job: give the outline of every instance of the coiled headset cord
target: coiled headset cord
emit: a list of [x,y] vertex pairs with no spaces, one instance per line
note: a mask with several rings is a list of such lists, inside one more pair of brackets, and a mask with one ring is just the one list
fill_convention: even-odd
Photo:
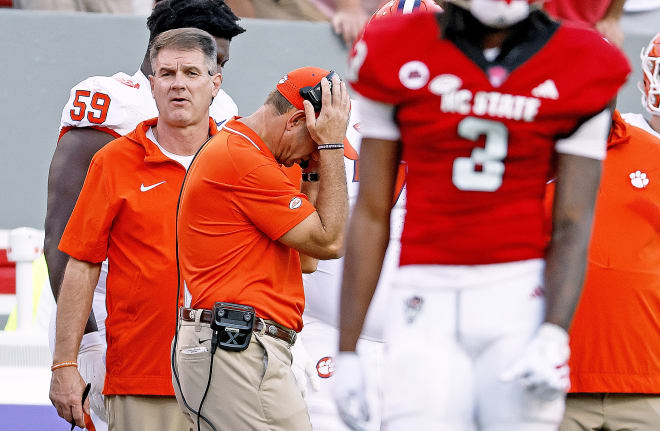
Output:
[[217,347],[217,337],[213,336],[209,372],[209,376],[204,394],[200,403],[198,410],[193,409],[186,401],[181,386],[177,370],[176,361],[176,351],[178,339],[179,321],[179,300],[181,288],[181,276],[179,256],[178,233],[178,217],[182,195],[188,173],[192,167],[195,160],[200,152],[212,137],[208,137],[210,138],[202,145],[193,158],[189,167],[186,171],[182,184],[177,204],[175,224],[177,279],[176,314],[176,322],[174,342],[171,355],[171,368],[183,402],[186,408],[197,415],[197,430],[201,431],[200,424],[200,419],[207,423],[213,431],[217,431],[213,424],[203,415],[200,413],[205,399],[208,393],[211,381],[214,354]]

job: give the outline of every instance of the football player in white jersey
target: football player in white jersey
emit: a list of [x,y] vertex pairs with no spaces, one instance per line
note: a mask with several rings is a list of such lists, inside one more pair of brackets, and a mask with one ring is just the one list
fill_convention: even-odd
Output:
[[[370,414],[369,420],[365,422],[355,422],[347,426],[340,417],[332,396],[335,379],[334,372],[335,366],[334,362],[339,338],[339,300],[344,259],[319,261],[317,269],[314,273],[303,275],[305,294],[305,311],[303,315],[304,327],[300,334],[306,353],[294,354],[294,372],[299,382],[304,369],[301,358],[306,358],[311,364],[310,386],[305,395],[313,431],[329,431],[353,429],[380,430],[381,379],[384,344],[384,333],[388,312],[388,287],[398,265],[401,232],[405,214],[405,182],[406,166],[403,162],[399,167],[391,214],[390,241],[384,261],[378,288],[369,309],[357,348],[365,370]],[[359,187],[359,155],[361,139],[359,132],[358,102],[352,99],[351,116],[346,135],[344,155],[349,205],[355,204]],[[390,0],[374,13],[372,20],[400,14],[407,14],[419,11],[442,10],[431,0]],[[350,422],[352,418],[344,418]]]
[[659,80],[660,66],[660,32],[654,36],[646,47],[642,48],[640,55],[643,75],[643,81],[638,83],[638,87],[642,94],[642,104],[652,117],[647,121],[642,114],[634,113],[628,113],[622,114],[623,119],[629,124],[636,126],[660,138],[660,84]]
[[[306,389],[305,397],[314,431],[329,431],[349,429],[341,420],[332,398],[332,391],[334,383],[334,360],[339,334],[339,297],[341,285],[343,258],[331,260],[319,261],[316,271],[310,274],[303,274],[305,297],[304,327],[299,336],[307,355],[296,350],[294,357],[294,373],[300,382],[303,367],[302,358],[310,362],[313,374],[309,376],[311,388]],[[390,244],[385,259],[378,290],[370,307],[358,346],[366,374],[371,416],[369,421],[359,426],[369,430],[380,430],[380,379],[384,341],[384,320],[387,314],[388,284],[398,264],[399,242],[405,214],[405,164],[401,164],[392,212]],[[353,204],[357,198],[359,183],[359,161],[358,156],[360,147],[359,122],[357,111],[357,101],[352,100],[351,115],[344,145],[344,156],[349,204]]]
[[[45,224],[45,243],[44,248],[52,291],[57,300],[64,271],[70,256],[58,251],[58,244],[81,189],[92,157],[101,148],[112,140],[133,130],[142,121],[159,115],[151,91],[148,77],[152,72],[147,50],[143,61],[136,73],[131,76],[121,72],[109,77],[95,76],[86,79],[72,88],[69,100],[63,109],[59,137],[49,170],[47,214]],[[223,0],[159,0],[147,21],[151,40],[164,31],[178,28],[191,27],[207,31],[215,38],[218,50],[217,62],[220,69],[229,59],[230,40],[245,31],[237,23],[238,19]],[[84,379],[91,384],[90,400],[92,425],[99,431],[107,429],[104,402],[102,393],[105,375],[105,281],[107,273],[107,263],[105,262],[95,291],[92,310],[81,345],[78,360],[80,372]],[[210,107],[210,114],[219,124],[237,114],[236,103],[221,89]],[[51,351],[54,344],[54,312],[51,327]]]

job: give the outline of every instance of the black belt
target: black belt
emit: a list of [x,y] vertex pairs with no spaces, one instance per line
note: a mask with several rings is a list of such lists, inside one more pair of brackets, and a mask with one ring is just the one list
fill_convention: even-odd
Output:
[[[254,322],[253,330],[258,333],[268,335],[282,340],[292,345],[296,342],[297,333],[293,330],[280,325],[275,322],[258,318],[256,318]],[[200,322],[210,324],[213,319],[213,311],[206,309],[200,309],[180,308],[180,316],[183,321],[191,322],[195,322],[195,317],[197,313],[201,312]]]

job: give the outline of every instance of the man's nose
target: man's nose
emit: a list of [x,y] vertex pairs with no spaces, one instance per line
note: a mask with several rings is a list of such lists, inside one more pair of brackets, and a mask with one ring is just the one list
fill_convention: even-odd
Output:
[[177,71],[171,85],[172,88],[180,89],[185,87],[186,86],[185,79],[184,75],[182,71]]

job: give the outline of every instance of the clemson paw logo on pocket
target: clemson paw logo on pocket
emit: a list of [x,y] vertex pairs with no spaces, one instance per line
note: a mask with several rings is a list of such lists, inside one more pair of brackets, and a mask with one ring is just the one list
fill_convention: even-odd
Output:
[[634,187],[639,188],[646,188],[650,181],[647,177],[646,173],[645,173],[638,170],[629,175],[631,183]]
[[331,356],[327,356],[320,359],[317,363],[316,367],[319,377],[324,378],[329,378],[334,374],[335,370],[335,366],[333,358]]

